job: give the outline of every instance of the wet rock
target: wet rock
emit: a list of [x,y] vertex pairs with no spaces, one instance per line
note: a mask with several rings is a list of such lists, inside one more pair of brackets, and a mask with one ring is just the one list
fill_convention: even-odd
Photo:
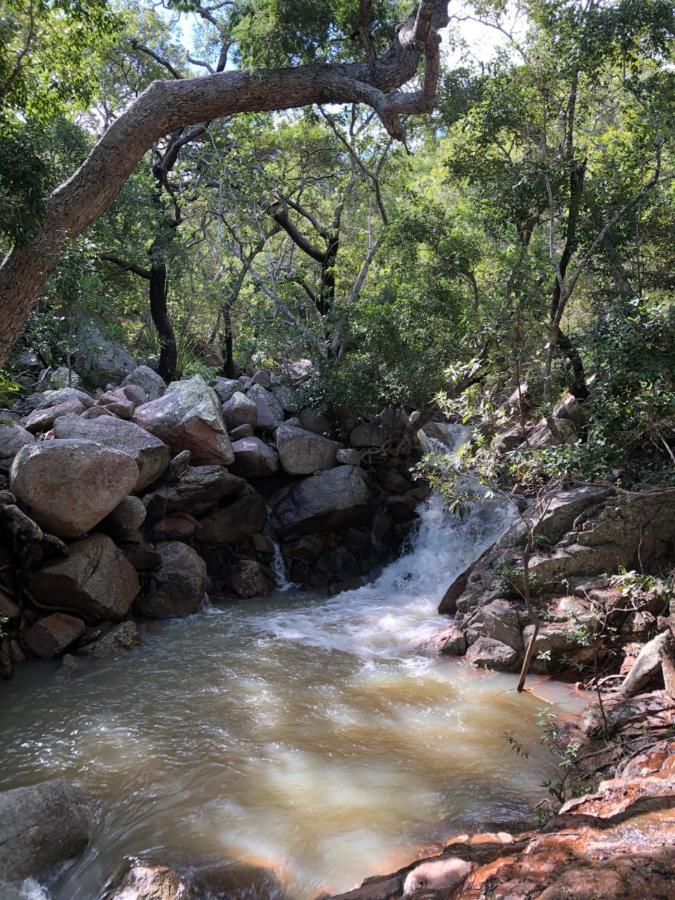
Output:
[[124,548],[124,554],[133,567],[139,572],[147,572],[152,571],[161,565],[161,556],[149,543],[144,545],[130,545]]
[[131,385],[139,387],[144,393],[146,401],[155,400],[162,396],[166,388],[166,384],[163,378],[151,368],[145,365],[140,365],[135,368],[126,376],[122,382],[122,386],[126,386]]
[[107,534],[118,542],[131,542],[140,543],[142,539],[141,532],[146,516],[146,509],[141,499],[131,495],[122,500],[118,506],[100,523],[100,530]]
[[256,560],[246,559],[241,559],[227,570],[225,578],[227,584],[239,597],[247,599],[268,594],[274,589],[274,576],[270,569]]
[[469,648],[465,657],[469,663],[477,667],[509,672],[515,671],[521,654],[505,643],[486,637],[479,637]]
[[77,654],[95,659],[109,658],[140,645],[141,641],[138,626],[133,621],[125,621],[115,626],[103,636],[79,649]]
[[238,391],[233,394],[231,398],[224,403],[222,409],[224,421],[229,429],[237,428],[243,425],[255,426],[257,423],[257,415],[258,415],[256,403],[241,392]]
[[14,459],[10,472],[10,487],[22,506],[43,529],[62,538],[79,538],[94,527],[114,509],[124,497],[134,489],[139,477],[139,469],[134,459],[127,454],[87,440],[53,440],[23,447]]
[[200,893],[190,879],[169,866],[144,864],[137,860],[130,860],[129,867],[115,879],[104,895],[104,900],[198,900],[205,895]]
[[625,697],[632,697],[639,693],[654,678],[661,668],[662,653],[669,638],[670,631],[666,631],[658,635],[643,646],[627,677],[621,686],[621,694]]
[[161,398],[149,402],[137,408],[133,418],[136,424],[150,432],[166,443],[175,451],[190,450],[195,462],[216,465],[230,465],[234,460],[234,454],[223,420],[218,397],[199,375],[186,380],[172,383]]
[[207,578],[207,571],[205,561],[189,545],[179,542],[167,542],[156,545],[161,558],[161,565],[149,575],[149,584],[137,604],[139,612],[146,617],[159,619],[191,615],[199,610],[205,597]]
[[274,515],[280,534],[284,537],[319,530],[331,530],[363,522],[370,514],[372,497],[362,469],[350,466],[341,466],[315,474],[293,486],[287,496],[275,506]]
[[424,891],[436,891],[453,892],[463,883],[473,868],[471,864],[461,859],[453,857],[447,857],[442,859],[423,862],[416,866],[407,874],[403,886],[403,895],[409,895]]
[[519,615],[516,609],[505,600],[497,599],[476,610],[466,623],[466,635],[468,644],[472,644],[481,637],[491,638],[509,646],[517,651],[523,650],[523,642],[521,634],[521,624]]
[[34,410],[24,421],[24,428],[33,434],[39,434],[50,430],[58,417],[70,414],[77,416],[84,411],[83,405],[77,400],[72,400],[48,407]]
[[232,468],[233,472],[240,476],[247,478],[255,478],[269,476],[279,469],[279,460],[275,450],[256,437],[250,437],[236,441],[233,445],[235,459]]
[[81,619],[62,613],[55,613],[38,620],[24,635],[25,644],[37,656],[44,659],[52,659],[60,655],[79,638],[81,637],[85,630],[85,624]]
[[16,881],[31,877],[39,878],[80,853],[85,849],[92,833],[92,823],[80,794],[59,778],[0,793],[0,881]]
[[77,612],[86,620],[107,619],[118,620],[126,616],[139,590],[138,577],[136,571],[122,552],[107,535],[97,533],[68,546],[68,556],[43,566],[34,573],[30,582],[30,590],[43,606],[60,608]]
[[226,498],[240,495],[247,483],[221,466],[194,466],[189,468],[178,481],[165,485],[143,498],[147,510],[148,522],[153,523],[171,513],[185,511],[196,516],[202,515]]
[[256,403],[257,411],[257,426],[261,429],[269,431],[275,430],[284,420],[284,413],[281,406],[272,393],[267,390],[259,384],[255,384],[250,387],[248,391],[248,398]]
[[267,515],[266,505],[264,500],[257,492],[243,496],[228,506],[217,510],[202,520],[199,525],[198,538],[207,543],[220,544],[232,542],[241,537],[254,535],[264,528]]
[[318,471],[331,468],[336,465],[336,454],[340,447],[338,443],[304,429],[283,424],[276,431],[276,443],[281,465],[285,472],[295,475],[312,474]]
[[14,458],[21,448],[26,445],[30,445],[35,443],[35,439],[34,435],[17,423],[8,423],[0,418],[0,470],[5,471],[9,469]]
[[462,628],[453,623],[434,636],[428,648],[433,652],[450,656],[462,656],[466,653],[467,645],[466,637]]

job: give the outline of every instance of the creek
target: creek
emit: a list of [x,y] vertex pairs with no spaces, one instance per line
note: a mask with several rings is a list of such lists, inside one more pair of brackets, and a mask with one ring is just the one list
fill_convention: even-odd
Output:
[[[188,861],[199,867],[230,859],[274,867],[292,897],[304,900],[324,891],[345,891],[368,875],[391,870],[409,860],[417,847],[476,826],[493,827],[526,817],[553,765],[539,746],[538,712],[543,700],[515,693],[515,676],[473,670],[458,661],[430,658],[420,647],[444,622],[435,609],[452,577],[500,536],[514,513],[495,501],[481,502],[462,521],[449,514],[436,497],[425,504],[409,549],[371,585],[328,598],[290,590],[267,598],[207,609],[190,618],[143,625],[143,646],[113,661],[83,662],[72,674],[49,662],[20,666],[13,681],[3,686],[0,790],[59,776],[81,785],[95,799],[98,825],[86,854],[41,890],[26,887],[26,896],[63,900],[94,900],[126,854],[163,863]],[[506,732],[533,751],[527,760],[512,751],[505,739]],[[575,701],[561,688],[547,698],[561,711]]]

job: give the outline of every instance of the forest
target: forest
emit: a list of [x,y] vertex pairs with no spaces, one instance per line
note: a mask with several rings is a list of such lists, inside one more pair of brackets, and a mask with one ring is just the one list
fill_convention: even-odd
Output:
[[675,786],[675,314],[672,252],[675,217],[675,10],[665,0],[0,0],[0,677],[0,900],[184,900],[216,898],[666,897],[672,889]]

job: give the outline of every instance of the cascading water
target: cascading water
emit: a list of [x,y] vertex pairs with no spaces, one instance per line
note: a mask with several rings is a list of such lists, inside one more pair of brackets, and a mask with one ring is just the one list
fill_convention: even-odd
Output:
[[512,519],[512,510],[492,498],[476,504],[463,520],[449,514],[437,497],[425,504],[408,550],[371,585],[328,599],[291,591],[265,599],[209,609],[187,619],[145,625],[142,647],[113,661],[85,662],[71,675],[46,662],[18,668],[15,679],[3,687],[0,739],[0,790],[57,776],[79,783],[94,798],[99,826],[85,855],[44,883],[0,889],[3,900],[98,900],[106,881],[127,854],[163,864],[186,864],[199,871],[227,860],[243,860],[273,867],[293,900],[314,897],[322,890],[345,891],[367,875],[395,868],[412,857],[416,846],[480,824],[511,821],[525,815],[550,771],[547,759],[524,759],[509,752],[502,733],[511,732],[520,744],[537,746],[537,700],[514,693],[514,677],[473,670],[453,660],[431,659],[418,648],[443,622],[435,610],[451,579],[501,535]]

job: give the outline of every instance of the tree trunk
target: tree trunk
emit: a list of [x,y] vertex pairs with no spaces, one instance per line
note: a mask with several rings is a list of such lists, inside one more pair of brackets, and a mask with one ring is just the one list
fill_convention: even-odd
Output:
[[[423,111],[432,108],[439,71],[438,30],[448,24],[447,0],[421,0],[417,8],[398,29],[391,49],[375,62],[340,64],[316,64],[290,68],[224,72],[192,79],[154,82],[108,129],[81,167],[46,200],[44,215],[35,236],[11,249],[0,269],[0,366],[4,363],[23,328],[34,303],[54,269],[65,246],[109,209],[134,168],[154,142],[176,129],[236,113],[292,109],[319,103],[366,103],[375,108],[393,137],[404,138],[399,116]],[[423,90],[408,93],[395,90],[413,78],[423,54],[426,60]]]
[[232,379],[237,379],[237,368],[234,361],[233,348],[234,340],[230,309],[230,305],[226,302],[223,302],[223,317],[225,345],[224,348],[224,363],[223,370],[226,377]]
[[169,382],[175,379],[177,366],[177,349],[174,331],[169,314],[167,302],[168,297],[166,261],[161,256],[152,260],[150,272],[149,293],[151,316],[159,338],[160,350],[158,372],[165,381]]

